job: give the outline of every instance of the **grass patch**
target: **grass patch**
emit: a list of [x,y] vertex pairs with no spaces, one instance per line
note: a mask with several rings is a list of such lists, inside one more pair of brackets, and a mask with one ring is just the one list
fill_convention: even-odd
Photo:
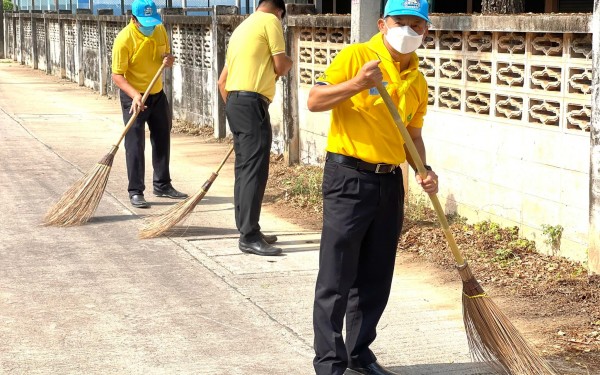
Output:
[[313,212],[322,213],[322,195],[321,191],[323,172],[322,167],[312,166],[295,166],[289,168],[288,173],[280,175],[280,180],[279,187],[282,191],[282,198],[289,203],[297,207],[303,208]]

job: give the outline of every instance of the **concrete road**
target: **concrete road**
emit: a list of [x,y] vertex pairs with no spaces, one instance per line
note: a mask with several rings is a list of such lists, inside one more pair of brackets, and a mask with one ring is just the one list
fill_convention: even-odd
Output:
[[[58,78],[9,62],[2,62],[0,72],[0,374],[312,374],[312,299],[317,267],[319,234],[285,222],[267,209],[260,222],[267,233],[277,233],[285,256],[271,258],[242,254],[238,249],[232,208],[233,158],[226,164],[210,191],[188,220],[167,238],[140,240],[136,237],[144,215],[160,212],[175,202],[145,194],[154,207],[148,210],[133,209],[129,206],[123,149],[118,152],[102,202],[93,219],[83,227],[53,228],[39,225],[45,212],[73,182],[107,153],[123,127],[118,102]],[[431,374],[460,375],[489,373],[470,361],[461,315],[460,283],[445,284],[425,266],[411,264],[399,257],[391,298],[373,348],[382,363],[405,375]],[[198,191],[225,154],[229,145],[203,142],[195,137],[174,135],[172,142],[172,176],[175,188],[190,193]],[[151,165],[147,156],[146,183],[151,186]]]

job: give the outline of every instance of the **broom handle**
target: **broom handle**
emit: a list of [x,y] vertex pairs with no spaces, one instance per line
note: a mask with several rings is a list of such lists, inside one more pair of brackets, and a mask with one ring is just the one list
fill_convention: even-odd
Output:
[[[160,77],[166,65],[163,63],[160,67],[148,86],[148,87],[144,94],[142,98],[142,105],[144,104],[152,89],[157,81]],[[118,140],[113,147],[118,149],[118,147],[128,131],[134,124],[139,112],[134,112],[127,123],[125,127]]]
[[214,173],[217,175],[219,175],[218,174],[226,162],[233,151],[234,150],[234,146],[232,145],[228,151],[226,155],[219,166]]
[[[416,167],[419,174],[422,178],[426,178],[428,172],[425,168],[423,163],[411,137],[403,122],[393,101],[386,89],[383,87],[382,83],[378,83],[377,88],[396,124],[404,140],[409,153]],[[455,260],[458,266],[464,265],[465,261],[457,245],[453,235],[449,228],[449,225],[436,193],[429,193],[429,197],[433,205]]]
[[207,193],[210,188],[212,184],[216,179],[220,171],[226,162],[233,151],[235,146],[231,146],[226,155],[217,169],[211,175],[205,182],[202,187],[203,197],[205,193]]

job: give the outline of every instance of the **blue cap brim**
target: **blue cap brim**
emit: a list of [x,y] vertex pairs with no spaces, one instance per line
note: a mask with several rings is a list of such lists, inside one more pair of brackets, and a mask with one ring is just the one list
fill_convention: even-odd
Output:
[[431,23],[430,22],[429,18],[420,13],[419,11],[407,9],[402,9],[404,10],[392,11],[387,14],[383,16],[385,17],[383,18],[390,16],[416,16],[423,19],[429,23]]
[[146,17],[136,17],[138,21],[142,26],[146,27],[155,26],[163,23],[162,22],[162,21],[159,14],[154,15]]

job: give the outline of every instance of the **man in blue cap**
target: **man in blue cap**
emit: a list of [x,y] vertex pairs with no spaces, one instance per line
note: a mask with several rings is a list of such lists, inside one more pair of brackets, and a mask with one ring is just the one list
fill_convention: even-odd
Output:
[[[323,224],[313,315],[315,356],[314,367],[317,375],[367,374],[376,375],[389,375],[394,373],[380,365],[369,347],[376,338],[376,329],[389,298],[399,235],[402,227],[404,197],[402,171],[398,166],[406,160],[414,168],[414,162],[404,148],[404,141],[376,87],[378,83],[383,83],[395,103],[422,160],[426,162],[425,146],[421,134],[428,101],[427,83],[419,70],[419,60],[415,52],[428,29],[428,3],[424,0],[388,0],[383,18],[378,21],[379,32],[367,42],[348,46],[341,50],[309,93],[308,109],[315,112],[332,110],[322,188],[324,205]],[[427,165],[428,175],[424,178],[416,175],[416,181],[426,193],[437,193],[437,175]],[[346,336],[341,335],[346,316]]]
[[135,0],[132,4],[132,20],[116,37],[112,52],[112,80],[120,88],[120,98],[124,123],[128,122],[134,113],[138,114],[134,124],[125,136],[126,162],[129,182],[128,189],[131,205],[137,208],[147,208],[151,205],[144,199],[144,186],[145,163],[144,159],[145,137],[145,123],[149,128],[152,147],[153,181],[153,192],[156,196],[177,199],[187,198],[187,194],[181,193],[172,187],[169,168],[170,154],[170,133],[172,126],[172,118],[167,99],[163,90],[162,79],[158,80],[151,90],[146,102],[142,104],[142,96],[162,64],[170,68],[174,62],[174,57],[170,52],[169,40],[155,4],[152,0]]

